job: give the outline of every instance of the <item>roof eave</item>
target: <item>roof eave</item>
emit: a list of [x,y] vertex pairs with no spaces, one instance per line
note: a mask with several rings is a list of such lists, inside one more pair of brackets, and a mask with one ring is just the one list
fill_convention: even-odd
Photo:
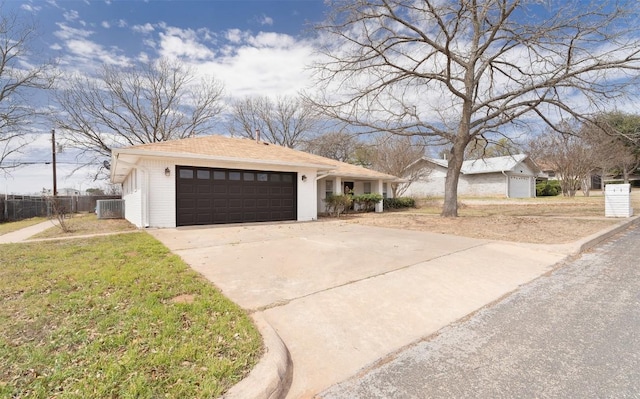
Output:
[[218,161],[232,163],[247,163],[259,165],[284,166],[315,169],[325,171],[335,170],[336,165],[320,164],[300,162],[290,162],[274,160],[268,160],[249,158],[226,157],[211,155],[176,152],[152,151],[146,150],[142,151],[134,149],[126,149],[114,149],[112,154],[116,157],[121,154],[126,155],[133,155],[143,157],[154,157],[163,158],[167,157],[174,158],[192,159],[214,161]]

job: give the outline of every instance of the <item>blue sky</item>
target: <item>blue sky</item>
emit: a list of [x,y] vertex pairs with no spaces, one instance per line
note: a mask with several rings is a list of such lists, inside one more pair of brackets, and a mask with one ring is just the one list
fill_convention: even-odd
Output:
[[[57,59],[63,73],[78,72],[89,75],[103,64],[124,65],[161,56],[178,57],[185,63],[224,82],[228,96],[293,94],[309,85],[309,72],[305,70],[314,49],[309,39],[311,25],[322,20],[327,10],[322,0],[184,1],[72,1],[50,0],[46,1],[6,0],[2,10],[17,12],[21,18],[36,22],[40,36],[35,45],[40,59]],[[35,193],[52,186],[51,165],[37,164],[14,170],[9,177],[0,175],[0,193]],[[73,171],[77,166],[76,155],[69,150],[58,155],[58,188],[84,189],[99,186],[101,182],[92,182],[89,171]],[[51,157],[50,134],[40,134],[20,157],[22,161],[48,162]],[[48,133],[50,128],[44,125],[40,130]],[[58,141],[64,144],[64,137],[58,137]]]

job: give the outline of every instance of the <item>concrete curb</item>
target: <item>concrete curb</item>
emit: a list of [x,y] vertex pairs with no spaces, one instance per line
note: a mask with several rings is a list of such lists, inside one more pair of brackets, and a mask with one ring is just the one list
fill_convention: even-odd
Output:
[[246,378],[245,378],[231,388],[219,399],[279,399],[285,395],[291,381],[292,365],[288,349],[280,337],[270,324],[266,321],[262,315],[258,313],[253,313],[252,318],[262,337],[265,349],[265,353]]
[[572,248],[571,255],[577,255],[585,251],[590,249],[613,236],[627,229],[640,222],[640,216],[634,216],[626,219],[606,230],[597,232],[578,241],[572,244]]

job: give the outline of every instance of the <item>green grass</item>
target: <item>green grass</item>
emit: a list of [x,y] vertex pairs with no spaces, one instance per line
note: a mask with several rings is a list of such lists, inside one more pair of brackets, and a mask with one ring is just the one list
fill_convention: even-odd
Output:
[[[144,233],[120,235],[63,241],[2,245],[0,254],[0,397],[59,398],[216,398],[245,376],[262,354],[261,338],[246,314],[152,237]],[[181,295],[194,300],[183,303],[174,300]]]
[[6,234],[12,232],[43,222],[47,220],[47,218],[41,217],[35,217],[37,218],[32,218],[19,221],[13,222],[0,223],[0,235]]

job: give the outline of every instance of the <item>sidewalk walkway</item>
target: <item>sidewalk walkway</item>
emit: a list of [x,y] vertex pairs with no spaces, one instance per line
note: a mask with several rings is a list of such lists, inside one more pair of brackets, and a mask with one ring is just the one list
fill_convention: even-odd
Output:
[[56,225],[59,222],[52,220],[47,220],[47,221],[36,224],[13,232],[2,235],[0,235],[0,244],[18,243],[26,240],[33,236],[46,230]]

